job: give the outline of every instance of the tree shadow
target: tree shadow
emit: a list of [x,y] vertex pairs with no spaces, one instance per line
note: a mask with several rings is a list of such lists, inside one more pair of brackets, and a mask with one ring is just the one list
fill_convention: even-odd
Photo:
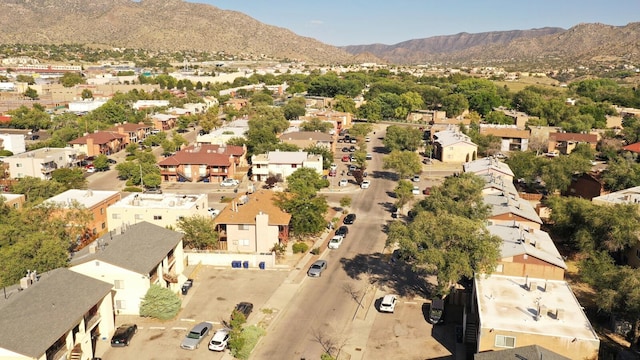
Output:
[[391,262],[389,255],[385,255],[381,253],[375,253],[371,254],[357,254],[352,259],[341,258],[340,261],[347,275],[353,279],[360,280],[368,278],[371,283],[375,283],[380,287],[390,288],[392,292],[399,295],[408,297],[421,296],[429,298],[435,291],[435,287],[427,283],[426,278],[427,274],[421,271],[415,272],[410,265],[401,261]]

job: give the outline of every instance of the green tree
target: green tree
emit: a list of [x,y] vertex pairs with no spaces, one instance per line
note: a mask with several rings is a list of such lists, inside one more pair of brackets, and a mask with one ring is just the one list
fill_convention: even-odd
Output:
[[328,209],[328,205],[325,197],[319,196],[308,197],[303,195],[288,193],[278,193],[276,201],[279,207],[291,215],[291,230],[294,235],[301,237],[318,234],[326,228],[326,221],[324,216]]
[[54,170],[51,174],[51,180],[63,185],[65,190],[74,189],[85,189],[87,185],[87,181],[84,175],[82,170],[78,168],[61,168]]
[[634,187],[640,185],[640,164],[636,163],[634,159],[630,157],[622,156],[610,160],[607,165],[607,167],[603,173],[602,176],[606,189],[613,192]]
[[196,215],[187,217],[178,220],[177,226],[184,235],[183,240],[184,246],[193,249],[203,250],[208,249],[216,249],[218,244],[218,232],[216,231],[215,224],[210,217]]
[[205,113],[199,116],[198,124],[201,126],[204,132],[208,133],[212,130],[221,126],[222,122],[219,117],[219,106],[214,106],[207,109]]
[[270,93],[260,92],[256,92],[251,96],[250,101],[253,106],[262,106],[266,105],[268,106],[273,105],[273,98],[271,94]]
[[140,304],[140,316],[145,317],[150,317],[162,320],[169,320],[175,317],[178,313],[181,307],[182,302],[176,293],[169,289],[156,284],[152,284],[142,300]]
[[515,179],[524,179],[526,183],[530,184],[534,182],[539,174],[540,163],[535,153],[531,151],[527,151],[523,152],[512,152],[508,159],[505,161],[514,174]]
[[423,137],[422,131],[417,128],[404,126],[392,125],[388,127],[383,142],[386,148],[391,151],[397,150],[404,151],[416,151],[421,146]]
[[65,185],[55,181],[50,181],[32,177],[25,177],[20,179],[10,187],[11,192],[25,195],[27,203],[35,204],[61,193],[65,191]]
[[445,96],[442,100],[442,110],[446,111],[446,116],[450,118],[454,118],[458,116],[462,115],[463,112],[469,108],[469,104],[467,98],[462,94],[452,94]]
[[302,97],[294,97],[286,103],[283,107],[284,116],[288,120],[294,120],[306,114],[306,100]]
[[38,92],[34,89],[28,86],[24,93],[24,96],[29,98],[33,100],[36,100],[40,97],[39,96]]
[[485,185],[484,180],[480,177],[470,173],[464,173],[456,177],[449,177],[439,186],[432,187],[430,195],[418,203],[414,208],[415,212],[425,211],[434,213],[443,212],[477,221],[484,221],[489,215],[490,206],[484,205],[482,191]]
[[81,95],[81,96],[83,100],[88,99],[93,99],[94,97],[92,91],[88,89],[83,89]]
[[[33,77],[33,76],[21,74],[20,74],[16,76],[16,82],[19,82],[26,83],[29,85],[35,85],[35,80]],[[3,80],[5,81],[9,80],[7,79],[8,80]]]
[[323,169],[328,169],[333,162],[334,156],[333,152],[327,147],[319,145],[311,145],[304,149],[304,151],[310,154],[321,155],[323,158]]
[[398,209],[402,209],[413,197],[412,188],[413,190],[413,184],[406,180],[399,180],[398,184],[394,190],[395,195],[397,200],[395,205]]
[[343,95],[337,95],[334,99],[333,105],[333,109],[337,111],[349,113],[354,114],[356,113],[356,104],[354,100],[353,99]]
[[51,125],[51,118],[42,107],[35,106],[30,109],[24,106],[22,106],[17,109],[8,112],[11,116],[11,126],[16,128],[25,129],[48,129]]
[[325,133],[327,133],[329,130],[333,128],[333,124],[329,122],[323,121],[316,117],[315,117],[310,120],[306,121],[304,121],[300,126],[301,130],[304,131],[319,131]]
[[421,172],[422,166],[419,155],[417,153],[410,151],[403,151],[395,150],[383,158],[383,169],[391,169],[397,172],[401,180],[404,179],[413,174],[417,174]]
[[318,190],[329,185],[328,180],[324,179],[312,168],[302,167],[293,172],[292,174],[287,177],[288,191],[302,196],[309,197],[315,196]]
[[99,171],[104,171],[109,169],[109,160],[107,156],[103,154],[97,155],[93,162],[94,167]]
[[78,84],[81,84],[85,82],[81,75],[77,73],[69,72],[67,72],[63,74],[63,75],[60,79],[60,83],[65,87],[69,88],[74,86]]
[[341,198],[339,203],[342,208],[346,208],[350,206],[352,203],[352,198],[348,196],[345,196]]
[[349,130],[349,135],[355,137],[361,141],[365,137],[370,133],[373,131],[373,125],[370,123],[355,123]]

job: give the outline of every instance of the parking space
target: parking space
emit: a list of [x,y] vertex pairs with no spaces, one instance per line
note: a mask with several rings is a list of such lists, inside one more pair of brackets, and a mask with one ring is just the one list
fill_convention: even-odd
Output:
[[[221,359],[223,355],[208,350],[207,345],[216,329],[223,328],[237,302],[247,301],[254,304],[253,311],[248,319],[248,324],[254,324],[264,317],[262,312],[269,313],[271,309],[264,309],[264,305],[273,293],[289,273],[284,271],[242,269],[218,269],[211,267],[201,267],[194,277],[194,285],[183,299],[183,308],[176,318],[165,322],[134,316],[116,316],[116,326],[125,323],[137,323],[139,329],[128,348],[109,348],[109,339],[99,341],[97,355],[105,359],[139,360],[142,353],[144,359]],[[180,344],[185,335],[193,326],[202,321],[213,322],[213,331],[204,338],[198,349],[191,351],[181,349]]]

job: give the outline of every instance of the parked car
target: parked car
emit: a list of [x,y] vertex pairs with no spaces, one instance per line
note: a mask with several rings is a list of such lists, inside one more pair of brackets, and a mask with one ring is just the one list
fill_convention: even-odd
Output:
[[355,146],[350,146],[349,151],[350,152],[355,152],[357,150]]
[[363,189],[367,189],[369,188],[371,183],[370,180],[363,180],[361,184],[361,188]]
[[365,142],[370,142],[371,140],[372,139],[368,136],[366,137],[365,138]]
[[243,314],[246,320],[252,311],[253,309],[253,304],[248,302],[240,302],[235,306],[234,310],[231,315],[231,320],[235,319],[234,318],[234,314],[237,312]]
[[346,215],[343,221],[343,223],[349,225],[354,223],[356,219],[356,215],[355,213],[351,213]]
[[329,240],[328,248],[331,249],[338,249],[342,243],[344,239],[344,237],[337,235],[335,237],[334,235],[330,241]]
[[237,186],[239,183],[239,181],[235,179],[229,178],[225,178],[220,184],[220,186],[224,187],[228,187]]
[[414,186],[412,190],[412,194],[415,195],[419,195],[420,193],[421,192],[419,187],[418,186]]
[[412,179],[413,182],[419,182],[420,180],[420,175],[414,175]]
[[346,179],[341,179],[338,184],[338,186],[343,187],[343,186],[347,186],[348,184],[348,180]]
[[107,159],[109,160],[107,160],[109,164],[117,164],[117,161],[113,159],[109,158]]
[[182,349],[193,350],[197,349],[200,343],[204,337],[208,334],[212,327],[212,324],[207,322],[201,322],[192,328],[183,340],[180,346]]
[[162,189],[155,187],[157,188],[146,188],[144,191],[144,193],[153,194],[163,194]]
[[220,214],[221,211],[218,209],[213,208],[209,208],[208,211],[208,212],[211,216],[213,218]]
[[349,231],[348,227],[343,225],[344,226],[341,226],[336,230],[335,235],[344,237],[345,239]]
[[330,170],[335,170],[333,171],[337,170],[337,165],[336,163],[332,163],[330,166]]
[[349,152],[349,148],[348,147],[344,147],[340,150],[343,152]]
[[427,187],[423,190],[423,194],[426,195],[430,195],[431,187]]
[[366,160],[372,160],[372,155],[371,153],[367,153],[366,156]]
[[337,175],[337,171],[332,169],[332,170],[329,171],[328,176],[333,177],[335,177]]
[[323,260],[317,260],[312,264],[307,273],[308,277],[320,277],[322,272],[326,269],[327,265],[327,261]]
[[350,160],[350,156],[348,155],[344,155],[341,160],[343,162],[349,162]]
[[87,166],[86,169],[86,170],[88,173],[92,173],[96,172],[96,168],[92,165],[91,166]]
[[385,312],[392,313],[394,312],[397,301],[397,296],[395,295],[388,294],[383,297],[380,304],[379,308],[380,312]]
[[133,336],[137,331],[137,324],[123,324],[116,329],[111,339],[111,347],[121,347],[128,346]]
[[224,328],[216,331],[210,341],[208,347],[209,350],[216,351],[224,351],[227,346],[230,335],[229,329]]
[[436,324],[440,323],[444,321],[444,299],[432,299],[431,304],[429,308],[429,319],[428,319],[431,324]]

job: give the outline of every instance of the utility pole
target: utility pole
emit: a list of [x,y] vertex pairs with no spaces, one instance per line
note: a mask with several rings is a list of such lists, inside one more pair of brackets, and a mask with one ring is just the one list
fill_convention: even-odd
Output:
[[140,175],[140,182],[143,192],[144,190],[143,176],[141,163],[139,163]]

